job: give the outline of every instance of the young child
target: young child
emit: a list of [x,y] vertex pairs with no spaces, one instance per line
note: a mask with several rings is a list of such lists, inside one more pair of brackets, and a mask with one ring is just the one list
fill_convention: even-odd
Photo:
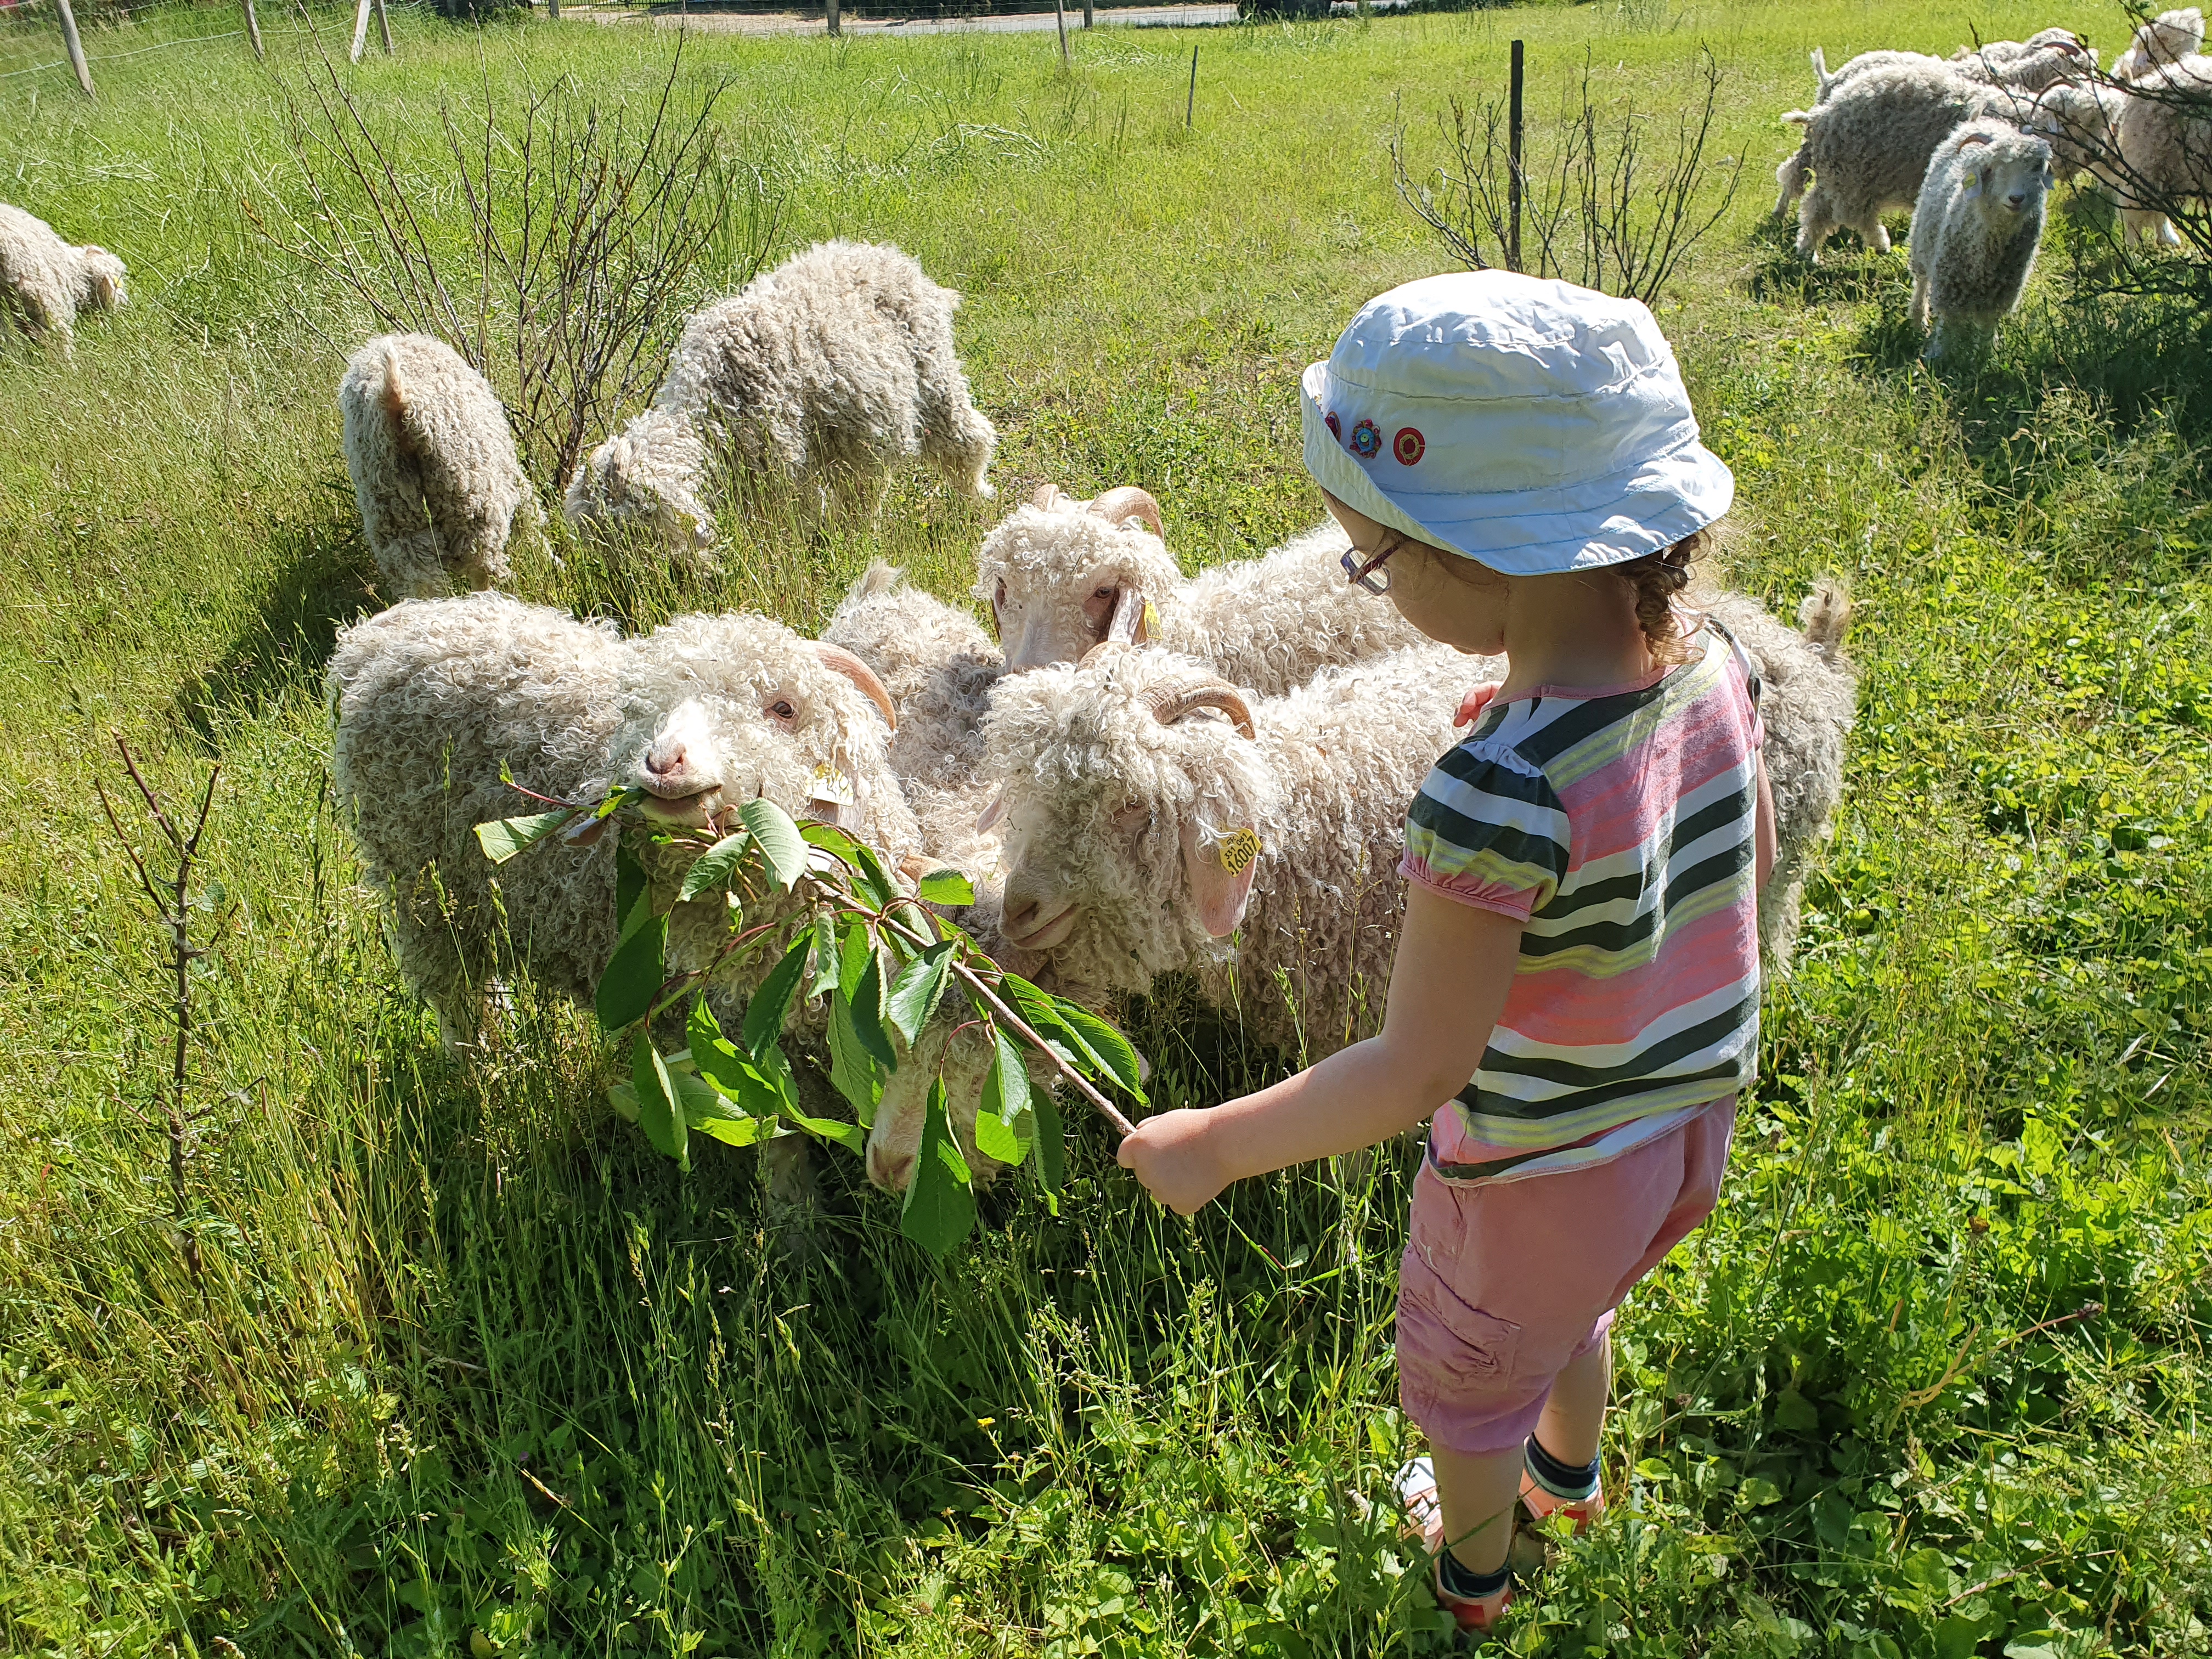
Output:
[[1432,1450],[1400,1473],[1399,1492],[1437,1560],[1434,1589],[1466,1629],[1488,1630],[1510,1600],[1513,1505],[1585,1525],[1603,1508],[1598,1461],[1613,1308],[1714,1206],[1741,1091],[1754,1077],[1760,987],[1755,896],[1772,860],[1772,819],[1751,663],[1716,626],[1677,611],[1692,557],[1734,495],[1728,469],[1704,447],[1672,352],[1643,304],[1507,272],[1419,280],[1372,300],[1304,379],[1305,459],[1352,543],[1346,569],[1432,638],[1509,662],[1505,681],[1469,695],[1472,734],[1440,760],[1409,809],[1403,864],[1407,900],[1382,1033],[1251,1097],[1144,1121],[1119,1156],[1160,1201],[1189,1214],[1235,1180],[1381,1142],[1433,1114],[1402,1264],[1396,1342],[1402,1402]]

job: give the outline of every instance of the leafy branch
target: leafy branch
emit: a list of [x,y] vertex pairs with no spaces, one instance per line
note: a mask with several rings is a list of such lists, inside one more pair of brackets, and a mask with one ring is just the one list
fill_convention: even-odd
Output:
[[[884,1084],[951,996],[960,996],[992,1048],[974,1136],[978,1151],[1008,1167],[1032,1161],[1055,1212],[1065,1158],[1061,1123],[1048,1091],[1031,1088],[1024,1048],[1091,1102],[1123,1134],[1133,1127],[1098,1085],[1109,1083],[1143,1103],[1137,1054],[1122,1035],[1098,1016],[998,966],[964,931],[927,906],[973,903],[973,886],[957,870],[938,869],[902,884],[882,854],[830,823],[797,821],[766,799],[742,802],[720,831],[676,827],[645,817],[641,791],[623,788],[596,803],[569,802],[521,792],[548,810],[477,826],[486,856],[501,863],[556,838],[581,845],[616,830],[617,942],[595,993],[600,1025],[629,1048],[629,1078],[610,1090],[613,1107],[687,1172],[694,1133],[739,1147],[797,1133],[863,1153]],[[974,1174],[951,1128],[941,1073],[929,1091],[919,1159],[902,1214],[902,1231],[941,1257],[975,1225]],[[794,1004],[823,1003],[831,1083],[854,1109],[856,1122],[816,1117],[805,1111],[780,1037]],[[725,928],[703,963],[671,971],[666,949],[672,908],[720,894],[726,909]],[[773,953],[777,958],[753,991],[733,1038],[710,1006],[708,987],[744,960]],[[635,852],[638,842],[692,855],[679,886],[657,893]],[[654,1036],[656,1021],[685,1005],[684,1047],[665,1051]]]

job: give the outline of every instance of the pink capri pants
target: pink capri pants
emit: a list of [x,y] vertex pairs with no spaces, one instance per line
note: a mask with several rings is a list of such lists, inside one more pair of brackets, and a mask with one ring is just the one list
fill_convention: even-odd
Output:
[[1586,1169],[1470,1186],[1446,1182],[1425,1164],[1417,1180],[1397,1311],[1396,1346],[1402,1407],[1434,1445],[1464,1455],[1484,1455],[1515,1448],[1533,1431],[1556,1378],[1569,1364],[1607,1338],[1617,1304],[1714,1208],[1737,1113],[1733,1096],[1613,1161]]

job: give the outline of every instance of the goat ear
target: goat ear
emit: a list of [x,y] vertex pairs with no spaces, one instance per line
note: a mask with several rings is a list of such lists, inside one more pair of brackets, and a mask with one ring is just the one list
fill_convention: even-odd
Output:
[[1231,829],[1215,840],[1204,837],[1194,822],[1186,822],[1181,834],[1181,849],[1185,874],[1203,927],[1210,938],[1225,938],[1236,931],[1248,905],[1257,861],[1258,836],[1249,828]]
[[1152,610],[1143,593],[1133,584],[1125,583],[1118,594],[1104,636],[1105,641],[1139,646],[1146,641]]

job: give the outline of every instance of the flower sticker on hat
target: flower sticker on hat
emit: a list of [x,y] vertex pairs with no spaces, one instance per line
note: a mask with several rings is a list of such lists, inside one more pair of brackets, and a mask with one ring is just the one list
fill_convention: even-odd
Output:
[[1333,410],[1327,413],[1325,416],[1325,424],[1331,434],[1340,443],[1343,441],[1340,423],[1338,415]]
[[1423,435],[1417,428],[1407,427],[1400,429],[1395,435],[1393,447],[1395,457],[1402,465],[1410,466],[1419,462],[1425,452],[1425,444]]
[[1362,419],[1354,427],[1348,441],[1348,447],[1356,456],[1364,460],[1371,459],[1379,453],[1382,439],[1379,429],[1372,420]]

